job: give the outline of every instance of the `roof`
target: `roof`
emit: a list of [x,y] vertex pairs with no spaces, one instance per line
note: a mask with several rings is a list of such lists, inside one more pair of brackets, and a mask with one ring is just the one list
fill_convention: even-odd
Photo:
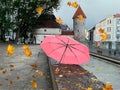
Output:
[[85,19],[86,17],[86,16],[80,6],[79,6],[74,14],[73,19],[76,18],[77,18],[78,15],[82,15]]
[[74,35],[74,31],[66,30],[67,31],[62,31],[62,35]]
[[115,17],[120,17],[120,13],[116,13],[118,14],[112,15]]
[[39,27],[42,28],[60,28],[60,24],[55,21],[56,19],[57,18],[53,15],[44,15],[40,17],[40,20],[38,20],[37,25],[38,29]]

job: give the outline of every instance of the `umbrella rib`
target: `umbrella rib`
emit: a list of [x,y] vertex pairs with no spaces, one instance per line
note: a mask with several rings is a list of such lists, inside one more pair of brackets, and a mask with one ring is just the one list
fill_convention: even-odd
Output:
[[61,46],[59,47],[58,47],[51,51],[50,54],[54,52],[54,51],[63,47],[64,47],[66,46]]
[[86,53],[82,51],[81,51],[78,49],[70,45],[71,47],[72,48],[77,50],[83,53]]
[[56,38],[65,44],[66,44],[64,41],[57,37]]
[[74,55],[78,62],[79,64],[79,61],[77,57],[71,48],[69,47],[70,50]]

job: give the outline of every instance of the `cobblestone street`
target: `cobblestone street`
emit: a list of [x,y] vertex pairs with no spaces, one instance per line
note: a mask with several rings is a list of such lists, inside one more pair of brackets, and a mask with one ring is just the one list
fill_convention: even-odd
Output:
[[[30,48],[32,52],[32,56],[30,57],[26,57],[22,48],[22,45],[12,45],[15,46],[15,54],[13,55],[7,55],[6,52],[7,44],[0,44],[0,90],[34,90],[31,83],[32,81],[36,80],[38,86],[37,86],[36,90],[52,90],[51,82],[48,65],[47,60],[47,58],[41,50],[40,51],[39,45],[30,45]],[[44,75],[42,76],[38,75],[37,71],[39,71],[43,72]],[[31,66],[36,64],[37,70],[33,70],[35,69]]]

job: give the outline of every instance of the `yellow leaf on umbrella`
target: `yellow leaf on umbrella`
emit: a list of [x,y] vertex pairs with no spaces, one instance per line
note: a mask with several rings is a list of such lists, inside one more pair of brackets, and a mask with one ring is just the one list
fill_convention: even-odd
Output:
[[70,6],[73,4],[69,1],[68,3],[67,1],[67,5]]
[[36,88],[35,89],[37,88],[37,84],[36,80],[33,80],[32,83],[32,88]]
[[43,8],[39,6],[36,10],[37,13],[40,14],[42,13],[43,9]]
[[62,19],[61,18],[57,18],[56,21],[57,23],[61,24],[62,23]]
[[75,9],[76,8],[78,7],[78,3],[77,2],[73,2],[72,5]]
[[83,16],[81,14],[76,17],[81,21],[83,20]]
[[13,55],[14,53],[14,48],[15,50],[14,46],[10,45],[9,44],[6,50],[6,53],[9,55]]

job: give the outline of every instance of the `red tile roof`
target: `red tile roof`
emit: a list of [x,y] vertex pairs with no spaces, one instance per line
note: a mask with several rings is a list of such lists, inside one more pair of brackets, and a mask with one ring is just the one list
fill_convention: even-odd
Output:
[[82,15],[85,19],[86,17],[86,16],[80,6],[79,6],[76,11],[73,17],[73,19],[77,17],[78,15]]
[[72,31],[68,30],[70,31],[62,31],[62,35],[74,35],[74,31]]
[[118,13],[113,16],[115,17],[120,17],[120,13]]

